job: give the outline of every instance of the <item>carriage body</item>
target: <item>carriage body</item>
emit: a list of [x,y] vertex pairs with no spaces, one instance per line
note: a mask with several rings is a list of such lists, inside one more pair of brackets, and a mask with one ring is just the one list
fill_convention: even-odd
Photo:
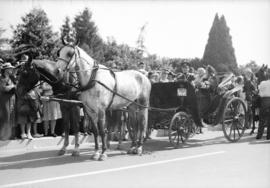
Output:
[[[155,129],[169,129],[169,139],[174,146],[179,146],[180,141],[185,142],[192,133],[196,132],[196,127],[202,127],[202,119],[205,123],[213,125],[222,124],[224,135],[228,140],[234,142],[240,139],[244,134],[246,119],[246,103],[238,96],[242,88],[238,87],[229,90],[221,94],[214,94],[206,90],[196,90],[192,84],[186,81],[177,81],[179,82],[159,83],[155,83],[152,85],[152,89],[150,97],[150,106],[154,108],[149,113],[149,126]],[[241,126],[239,122],[239,121],[241,121]]]
[[197,100],[194,87],[188,82],[184,81],[177,81],[179,82],[155,83],[152,86],[150,98],[150,106],[153,107],[149,112],[149,124],[155,129],[160,129],[158,128],[164,129],[168,128],[172,117],[176,112],[183,111],[189,114],[194,119],[196,123],[200,125],[200,116],[198,112],[198,107]]

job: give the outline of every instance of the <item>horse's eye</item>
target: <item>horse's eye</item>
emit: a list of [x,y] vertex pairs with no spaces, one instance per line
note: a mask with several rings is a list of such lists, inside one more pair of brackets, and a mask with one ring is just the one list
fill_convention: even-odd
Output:
[[67,57],[71,58],[72,57],[74,53],[70,51],[70,52],[67,53]]

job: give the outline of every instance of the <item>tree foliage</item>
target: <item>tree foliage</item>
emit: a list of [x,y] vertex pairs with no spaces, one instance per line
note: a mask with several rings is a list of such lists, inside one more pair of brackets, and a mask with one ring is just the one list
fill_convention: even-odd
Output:
[[21,18],[22,19],[22,23],[18,24],[14,30],[13,33],[14,35],[11,41],[13,49],[14,48],[19,48],[22,46],[33,46],[32,50],[28,53],[34,57],[40,56],[44,56],[49,57],[54,46],[56,38],[56,34],[53,33],[47,17],[47,15],[44,10],[35,8],[31,10],[31,11]]
[[85,8],[82,13],[76,16],[72,25],[74,27],[76,34],[76,38],[79,42],[79,46],[83,48],[86,52],[94,58],[100,61],[103,61],[103,50],[104,48],[103,41],[99,35],[98,34],[98,30],[96,25],[94,21],[92,21],[92,15],[91,11],[87,8]]
[[230,30],[227,25],[225,18],[223,15],[219,18],[218,14],[216,14],[209,35],[208,41],[206,45],[203,57],[203,64],[207,65],[211,65],[216,68],[217,71],[224,72],[230,72],[228,71],[237,72],[237,63],[234,50],[232,43],[232,38],[230,35],[229,30]]

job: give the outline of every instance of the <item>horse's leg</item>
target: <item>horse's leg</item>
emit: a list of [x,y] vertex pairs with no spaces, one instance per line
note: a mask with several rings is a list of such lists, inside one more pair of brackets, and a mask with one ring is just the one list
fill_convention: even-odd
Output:
[[124,112],[120,111],[117,115],[117,123],[116,121],[117,125],[117,132],[119,132],[118,140],[118,144],[117,149],[121,150],[119,149],[121,149],[122,141],[123,134],[124,130],[123,132],[124,126]]
[[142,109],[142,111],[141,109],[139,113],[138,111],[138,119],[139,123],[138,121],[139,131],[139,137],[138,142],[137,153],[138,155],[142,155],[143,149],[143,145],[144,139],[146,136],[147,131],[148,115],[148,109]]
[[106,151],[107,149],[106,134],[107,136],[106,131],[107,133],[106,126],[106,118],[105,111],[101,110],[100,110],[98,114],[98,126],[101,138],[102,144],[102,150],[99,160],[102,161],[106,160],[107,156]]
[[129,131],[129,136],[132,142],[131,143],[130,149],[129,149],[127,153],[130,154],[134,154],[136,150],[137,142],[136,143],[137,137],[137,124],[136,113],[136,109],[131,107],[129,107],[129,121],[127,125],[128,133]]
[[71,125],[74,126],[74,127],[73,131],[74,129],[75,143],[75,147],[72,153],[72,156],[78,156],[80,155],[79,146],[79,129],[80,123],[79,125],[80,117],[80,108],[77,106],[72,106],[71,115]]
[[106,140],[107,144],[107,148],[110,149],[110,142],[112,139],[112,128],[111,123],[112,125],[112,119],[111,115],[112,117],[111,111],[107,111],[106,114],[106,126],[108,131],[107,134],[107,138]]
[[252,111],[252,115],[251,113],[252,119],[252,129],[250,133],[250,135],[254,134],[255,128],[256,128],[255,125],[255,114],[256,116],[255,111],[257,109],[253,108],[251,109]]
[[70,123],[69,112],[64,105],[65,104],[60,104],[61,109],[62,113],[62,124],[64,128],[64,134],[65,132],[64,139],[64,144],[60,151],[59,150],[58,155],[64,155],[66,153],[66,149],[69,144],[69,137]]

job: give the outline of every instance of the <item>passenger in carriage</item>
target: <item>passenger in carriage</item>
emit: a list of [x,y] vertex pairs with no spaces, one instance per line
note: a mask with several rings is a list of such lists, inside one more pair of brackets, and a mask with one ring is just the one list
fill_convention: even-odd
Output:
[[158,81],[163,82],[169,82],[168,77],[168,71],[165,69],[163,69],[161,73],[160,80]]
[[185,80],[189,82],[193,82],[195,79],[195,77],[193,73],[190,73],[190,65],[188,61],[183,61],[181,64],[181,73],[179,77],[178,75],[178,80]]
[[152,84],[155,83],[159,82],[159,74],[156,72],[149,72],[148,75],[148,77],[150,81]]
[[197,74],[195,76],[194,84],[196,88],[206,88],[206,84],[203,83],[203,80],[206,75],[206,70],[203,68],[201,67],[197,69]]
[[168,74],[168,81],[170,82],[174,82],[175,80],[175,74],[174,73],[170,71]]
[[138,71],[142,73],[147,76],[148,74],[148,72],[146,70],[146,65],[141,61],[140,63],[139,61],[138,70]]
[[246,95],[246,99],[248,102],[252,102],[252,97],[258,93],[257,88],[256,79],[254,74],[251,69],[248,68],[244,70],[244,82],[243,93],[244,91]]
[[210,65],[209,64],[206,68],[206,74],[204,78],[203,79],[203,84],[207,85],[205,87],[205,88],[210,90],[211,92],[215,92],[217,88],[219,82],[217,76],[216,77],[216,72],[215,68]]

